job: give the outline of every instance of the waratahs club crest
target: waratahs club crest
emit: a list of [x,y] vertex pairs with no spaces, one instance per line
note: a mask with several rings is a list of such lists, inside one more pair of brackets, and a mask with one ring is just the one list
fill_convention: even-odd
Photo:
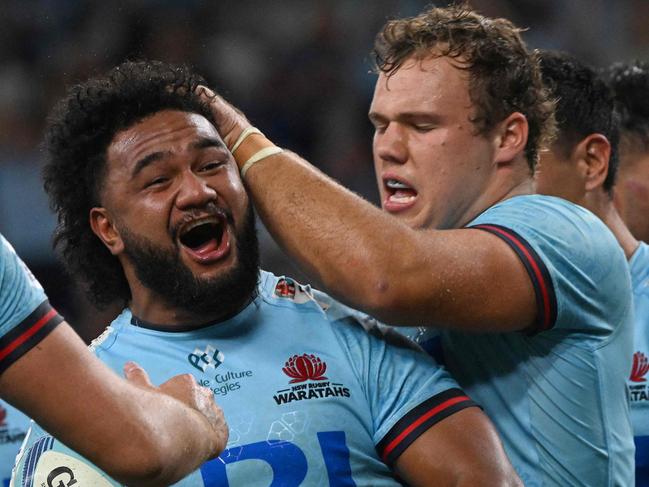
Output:
[[297,383],[309,380],[316,381],[328,380],[324,374],[327,368],[326,363],[316,356],[312,354],[305,354],[300,355],[294,355],[287,360],[282,370],[287,375],[293,379],[288,383]]
[[282,370],[290,379],[289,387],[277,391],[273,398],[278,406],[304,400],[337,400],[351,397],[351,390],[341,382],[334,382],[324,375],[327,370],[327,364],[316,355],[304,353],[300,355],[293,355],[286,361]]
[[637,383],[642,382],[646,382],[645,376],[649,370],[649,358],[644,354],[640,352],[636,352],[633,356],[633,363],[632,370],[630,376],[630,380]]

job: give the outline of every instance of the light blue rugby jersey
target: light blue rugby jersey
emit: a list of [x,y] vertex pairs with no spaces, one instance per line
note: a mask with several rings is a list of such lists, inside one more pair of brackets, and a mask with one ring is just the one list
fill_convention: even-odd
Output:
[[[399,485],[387,464],[391,464],[417,437],[440,420],[473,404],[446,372],[400,336],[374,325],[372,321],[317,292],[315,299],[309,290],[288,279],[262,272],[257,298],[231,320],[189,331],[160,331],[136,320],[126,309],[94,344],[97,356],[119,373],[127,360],[135,360],[148,371],[154,383],[160,383],[177,374],[192,373],[202,385],[212,388],[231,429],[226,451],[177,484],[185,486],[226,486],[369,485],[376,486]],[[49,477],[69,481],[71,477],[98,485],[117,485],[76,454],[35,427],[27,439],[20,458],[14,485],[24,487],[40,486]]]
[[497,427],[511,461],[527,487],[546,486],[633,486],[633,443],[625,385],[631,365],[632,333],[632,312],[630,280],[626,259],[614,236],[600,220],[587,210],[555,197],[530,195],[514,197],[491,207],[467,226],[482,229],[502,238],[517,253],[530,275],[537,296],[538,318],[535,328],[521,332],[493,334],[470,334],[421,329],[407,330],[433,356],[440,357],[463,389],[482,406]]
[[[62,319],[50,306],[41,286],[17,255],[5,238],[0,235],[0,374],[46,336]],[[13,463],[29,425],[29,419],[10,405],[0,401],[0,481],[4,487],[8,485]]]
[[649,487],[649,245],[641,241],[639,248],[634,253],[629,263],[633,287],[635,320],[634,325],[634,342],[632,366],[627,382],[631,408],[631,418],[634,431],[636,450],[636,487]]

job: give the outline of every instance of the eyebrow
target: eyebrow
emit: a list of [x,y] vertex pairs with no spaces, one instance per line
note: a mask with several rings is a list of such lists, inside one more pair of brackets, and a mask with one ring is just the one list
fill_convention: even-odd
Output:
[[220,149],[226,149],[225,144],[220,140],[216,138],[210,137],[200,137],[197,141],[192,143],[190,147],[194,149],[201,149],[208,148],[212,147]]
[[150,154],[137,161],[131,174],[131,177],[135,177],[145,168],[153,163],[162,159],[171,153],[168,151],[158,151]]
[[[161,160],[172,153],[169,151],[158,151],[150,154],[137,161],[132,172],[131,176],[134,177],[140,173],[144,169],[151,164],[160,160]],[[207,137],[201,137],[189,146],[193,149],[203,149],[213,147],[219,149],[224,149],[226,148],[223,142],[217,138]]]
[[[435,121],[441,119],[437,114],[423,111],[421,112],[414,111],[412,112],[405,112],[397,114],[396,120],[401,120],[409,121],[413,120],[428,120]],[[368,118],[372,121],[381,121],[389,119],[382,114],[375,112],[368,112]]]

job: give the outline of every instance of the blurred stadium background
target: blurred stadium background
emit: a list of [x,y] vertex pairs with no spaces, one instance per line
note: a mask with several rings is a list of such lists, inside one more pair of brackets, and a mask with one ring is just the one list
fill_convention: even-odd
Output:
[[[51,234],[55,224],[40,182],[41,153],[39,149],[45,117],[53,101],[62,95],[66,86],[128,59],[147,58],[192,65],[278,144],[296,151],[349,187],[376,202],[371,160],[371,128],[366,115],[374,84],[369,53],[375,33],[387,18],[414,15],[431,3],[417,0],[265,0],[211,1],[133,0],[129,2],[89,0],[0,0],[0,229],[42,282],[55,306],[71,321],[86,340],[92,339],[111,319],[116,309],[99,312],[91,308],[59,266],[51,247]],[[471,5],[487,16],[505,16],[527,30],[524,36],[530,47],[564,49],[599,67],[636,58],[649,58],[649,0],[472,0]],[[261,230],[264,267],[276,272],[300,276]]]

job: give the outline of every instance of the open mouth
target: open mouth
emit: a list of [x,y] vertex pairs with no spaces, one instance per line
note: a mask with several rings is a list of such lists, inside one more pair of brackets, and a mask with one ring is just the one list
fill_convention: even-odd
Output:
[[397,210],[397,207],[408,206],[413,203],[417,196],[417,191],[407,184],[400,180],[392,178],[386,178],[384,181],[384,186],[387,194],[385,204]]
[[184,249],[196,260],[202,263],[214,261],[224,256],[229,249],[229,238],[225,218],[215,216],[194,221],[187,224],[179,231],[179,240]]

